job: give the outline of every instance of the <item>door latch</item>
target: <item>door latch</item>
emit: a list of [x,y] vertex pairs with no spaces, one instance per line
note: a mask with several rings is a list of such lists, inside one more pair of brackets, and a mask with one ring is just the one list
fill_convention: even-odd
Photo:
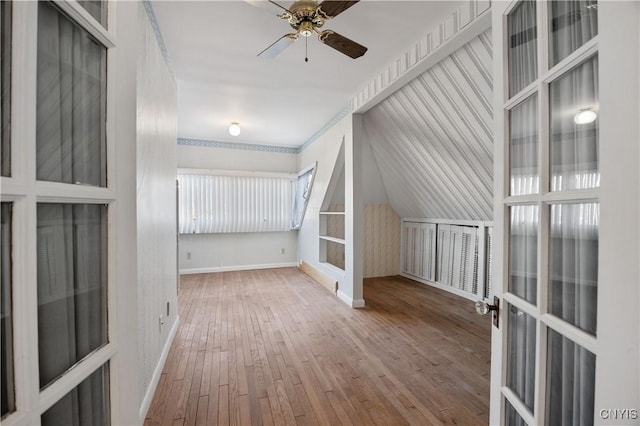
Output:
[[497,328],[499,328],[499,309],[500,301],[498,297],[494,295],[493,304],[490,304],[484,301],[476,301],[475,306],[476,312],[480,315],[485,315],[491,311],[493,312],[492,317],[493,321],[493,325]]

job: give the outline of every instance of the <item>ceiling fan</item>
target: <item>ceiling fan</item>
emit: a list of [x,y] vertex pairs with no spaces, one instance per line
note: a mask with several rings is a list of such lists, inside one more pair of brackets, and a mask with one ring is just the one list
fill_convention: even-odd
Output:
[[354,59],[366,54],[367,48],[331,30],[321,30],[325,22],[335,17],[360,1],[342,1],[326,0],[319,4],[313,0],[297,0],[291,6],[287,8],[271,0],[266,1],[254,0],[244,0],[252,5],[263,8],[277,6],[279,12],[278,17],[288,22],[295,32],[286,34],[257,55],[263,57],[274,58],[297,40],[301,36],[307,38],[314,34],[318,34],[319,41]]

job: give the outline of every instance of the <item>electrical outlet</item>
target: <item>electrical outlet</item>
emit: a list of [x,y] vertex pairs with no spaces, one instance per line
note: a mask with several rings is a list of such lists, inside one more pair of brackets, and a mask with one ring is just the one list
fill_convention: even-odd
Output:
[[192,254],[191,252],[187,252],[186,254],[186,258],[187,260],[191,260],[192,258]]
[[281,248],[281,254],[285,254],[285,248]]
[[170,315],[170,303],[171,302],[167,301],[166,306],[166,316],[169,317]]

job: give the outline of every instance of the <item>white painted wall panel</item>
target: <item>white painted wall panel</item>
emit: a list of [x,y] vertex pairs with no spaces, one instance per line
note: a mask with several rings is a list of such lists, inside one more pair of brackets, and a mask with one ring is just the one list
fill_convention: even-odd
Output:
[[492,126],[493,121],[492,98],[492,56],[490,31],[486,31],[450,55],[373,108],[364,115],[365,131],[381,173],[389,203],[401,217],[419,217],[466,220],[492,220],[493,181]]
[[[138,10],[139,43],[138,48],[137,93],[137,219],[138,282],[139,370],[139,394],[143,405],[153,391],[153,377],[173,325],[177,317],[176,178],[176,85],[160,51],[146,13],[140,3]],[[170,304],[170,312],[167,318],[166,304]],[[159,326],[159,316],[165,325]]]
[[241,233],[233,234],[186,234],[180,236],[180,249],[179,268],[181,273],[196,273],[255,268],[261,268],[270,265],[291,265],[296,263],[297,232],[293,231],[286,232]]
[[[258,265],[270,265],[291,264],[296,262],[297,242],[297,231],[273,232],[256,233],[184,235],[180,237],[179,252],[179,269],[183,272],[241,269]],[[229,170],[278,172],[296,173],[299,169],[297,154],[255,151],[183,145],[177,146],[178,168],[220,169]],[[191,259],[187,259],[187,253],[191,253]],[[311,163],[300,166],[306,168]],[[312,194],[316,191],[315,182]],[[309,219],[305,215],[305,222]],[[285,253],[281,253],[283,248]]]

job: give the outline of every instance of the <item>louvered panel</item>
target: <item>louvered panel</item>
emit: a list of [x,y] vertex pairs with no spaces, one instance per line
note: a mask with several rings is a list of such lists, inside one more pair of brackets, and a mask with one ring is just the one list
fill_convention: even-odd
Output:
[[451,242],[449,258],[450,262],[449,271],[450,269],[450,280],[447,284],[458,289],[463,289],[463,285],[464,281],[462,276],[463,272],[463,264],[465,257],[464,247],[465,243],[463,236],[462,227],[452,225],[450,228],[450,238]]
[[472,271],[472,290],[471,290],[474,295],[480,296],[478,287],[479,281],[478,272],[479,274],[479,248],[480,238],[477,233],[479,232],[476,228],[476,232],[474,240],[473,260]]
[[453,259],[452,252],[453,248],[452,246],[450,226],[448,225],[437,225],[437,282],[444,285],[451,285],[452,273],[452,265]]
[[493,185],[492,130],[493,125],[491,59],[491,37],[489,31],[480,35],[364,114],[365,130],[381,173],[390,203],[401,217],[423,217],[466,220],[492,220]]
[[423,242],[422,268],[423,268],[421,277],[429,281],[435,281],[435,266],[436,258],[435,260],[436,250],[436,224],[421,224],[421,238]]

